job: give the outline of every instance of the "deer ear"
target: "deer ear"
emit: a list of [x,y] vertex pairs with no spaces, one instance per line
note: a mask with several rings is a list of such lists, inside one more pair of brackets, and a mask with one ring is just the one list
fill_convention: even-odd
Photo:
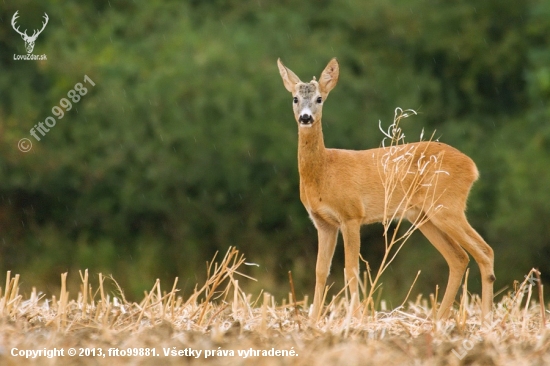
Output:
[[333,57],[329,62],[320,76],[319,85],[321,93],[325,96],[332,90],[337,83],[339,76],[339,65],[337,59]]
[[293,93],[294,91],[294,86],[299,83],[301,82],[301,81],[296,74],[286,67],[284,65],[279,58],[277,61],[278,66],[279,70],[281,76],[285,87],[289,92]]

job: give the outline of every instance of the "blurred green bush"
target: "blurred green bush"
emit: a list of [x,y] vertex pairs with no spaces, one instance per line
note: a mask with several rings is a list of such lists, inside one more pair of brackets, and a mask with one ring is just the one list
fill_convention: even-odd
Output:
[[[299,294],[312,294],[316,253],[316,232],[299,200],[296,154],[297,133],[291,110],[291,100],[280,79],[275,62],[280,56],[304,81],[319,73],[331,57],[339,57],[342,75],[324,110],[325,143],[329,147],[361,149],[378,147],[382,138],[377,123],[390,124],[395,107],[414,108],[421,114],[404,122],[408,142],[418,140],[422,129],[473,157],[482,175],[470,198],[469,220],[496,251],[497,290],[524,276],[531,267],[539,267],[546,279],[550,273],[550,170],[550,3],[542,1],[372,1],[221,1],[114,1],[62,2],[50,0],[5,5],[0,11],[0,157],[0,271],[12,270],[25,276],[27,286],[56,286],[60,272],[89,268],[91,273],[112,274],[130,295],[139,295],[159,278],[171,283],[177,275],[185,292],[204,276],[204,261],[234,244],[261,267],[247,270],[261,281],[254,286],[280,295],[288,292],[287,271],[292,270]],[[384,297],[401,302],[419,268],[424,272],[415,291],[429,292],[446,284],[447,268],[443,258],[419,235],[412,238],[384,278]],[[51,115],[51,108],[87,74],[96,84],[38,143],[28,135],[31,127]],[[13,54],[25,54],[21,38],[12,30],[8,21],[18,9],[22,28],[32,29],[46,11],[51,21],[36,42],[35,54],[47,54],[48,61],[14,61]],[[374,225],[363,230],[362,254],[374,267],[382,254],[381,227]],[[343,283],[343,249],[338,249],[330,282]],[[32,152],[21,153],[16,144],[23,136],[34,140]],[[470,290],[478,291],[480,286],[473,261]]]

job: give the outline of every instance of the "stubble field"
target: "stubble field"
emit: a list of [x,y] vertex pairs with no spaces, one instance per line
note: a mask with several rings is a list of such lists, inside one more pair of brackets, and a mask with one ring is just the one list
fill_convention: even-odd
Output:
[[332,298],[318,322],[310,322],[306,309],[309,305],[307,298],[294,300],[291,290],[287,299],[276,299],[264,292],[253,296],[242,291],[239,281],[249,281],[238,269],[245,263],[244,256],[232,247],[223,258],[215,258],[207,267],[208,279],[204,284],[198,284],[193,294],[186,299],[178,295],[177,282],[164,286],[157,280],[140,303],[126,301],[121,288],[116,292],[105,290],[107,283],[116,286],[114,279],[103,277],[89,279],[87,271],[81,273],[81,291],[73,297],[66,290],[66,274],[62,274],[60,295],[47,297],[36,290],[28,296],[19,295],[19,276],[8,273],[0,298],[1,326],[0,365],[179,365],[184,364],[233,365],[550,365],[550,332],[547,324],[545,307],[539,300],[543,288],[534,270],[496,303],[491,318],[480,319],[479,296],[469,294],[464,287],[451,319],[437,321],[433,319],[434,297],[410,299],[402,306],[395,309],[386,309],[383,300],[374,309],[367,299],[358,304],[349,299],[344,291]]

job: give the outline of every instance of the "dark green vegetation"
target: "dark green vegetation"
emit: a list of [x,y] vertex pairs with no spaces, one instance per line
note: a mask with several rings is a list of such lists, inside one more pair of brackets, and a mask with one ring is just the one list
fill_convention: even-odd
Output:
[[[250,274],[260,279],[259,286],[273,293],[287,293],[287,270],[292,270],[298,293],[313,293],[317,234],[299,200],[296,154],[297,128],[291,112],[291,100],[280,79],[276,65],[278,56],[305,81],[318,74],[331,57],[338,57],[342,74],[324,109],[325,144],[329,147],[360,149],[378,147],[383,136],[378,129],[379,119],[385,127],[392,122],[394,107],[413,108],[420,114],[403,122],[408,141],[418,140],[422,129],[474,158],[482,175],[471,194],[468,216],[472,224],[496,251],[496,291],[538,266],[544,279],[550,272],[550,2],[541,0],[439,1],[412,0],[338,1],[95,1],[78,2],[5,0],[0,10],[0,269],[21,273],[31,285],[57,284],[59,273],[88,267],[91,273],[113,274],[130,297],[141,293],[157,277],[170,283],[177,275],[185,292],[203,276],[204,261],[233,244],[260,268],[250,267]],[[418,269],[423,270],[415,291],[430,292],[446,285],[447,267],[442,257],[418,234],[407,244],[384,277],[384,297],[401,302]],[[28,133],[86,74],[97,84],[38,143]],[[12,54],[25,54],[23,41],[9,23],[17,9],[22,30],[40,27],[44,11],[51,20],[37,40],[34,54],[47,54],[47,61],[15,61]],[[362,254],[375,267],[383,251],[380,226],[364,228]],[[343,279],[343,249],[339,246],[329,282]],[[23,137],[33,140],[32,152],[20,153],[16,144]],[[472,261],[471,290],[478,291],[477,267]]]

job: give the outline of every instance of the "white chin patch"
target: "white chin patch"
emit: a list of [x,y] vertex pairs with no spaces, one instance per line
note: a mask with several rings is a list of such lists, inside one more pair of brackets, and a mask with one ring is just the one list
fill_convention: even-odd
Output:
[[312,123],[299,123],[299,126],[302,127],[306,128],[310,128],[312,127]]

